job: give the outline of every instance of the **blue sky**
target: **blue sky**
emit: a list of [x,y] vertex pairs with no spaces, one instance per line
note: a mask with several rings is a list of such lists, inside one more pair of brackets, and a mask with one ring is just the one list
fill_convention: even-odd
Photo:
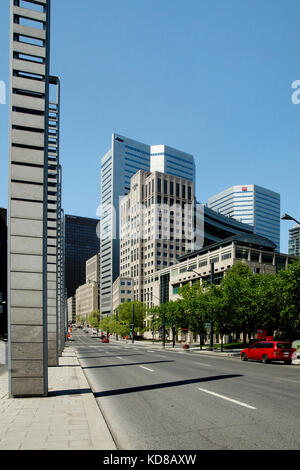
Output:
[[[300,10],[299,0],[165,0],[52,0],[51,27],[51,73],[61,77],[61,161],[63,168],[63,205],[66,213],[95,218],[99,199],[100,159],[111,146],[111,134],[115,132],[148,144],[165,144],[194,155],[197,172],[197,199],[205,203],[210,196],[230,186],[238,184],[258,184],[281,194],[281,213],[288,212],[299,220],[300,142],[300,106],[292,103],[292,82],[300,79],[300,30],[299,26]],[[7,207],[8,105],[0,104],[0,206]],[[0,80],[8,84],[9,62],[9,0],[0,0]],[[281,252],[287,252],[288,229],[294,225],[290,221],[281,221]]]

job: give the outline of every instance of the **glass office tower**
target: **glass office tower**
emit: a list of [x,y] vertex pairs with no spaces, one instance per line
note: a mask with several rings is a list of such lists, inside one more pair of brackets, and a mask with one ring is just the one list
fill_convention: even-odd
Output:
[[140,170],[151,171],[158,171],[193,180],[195,174],[194,161],[192,155],[161,145],[153,146],[142,143],[117,134],[112,134],[112,147],[101,160],[101,192],[99,216],[101,220],[100,227],[100,254],[101,258],[100,281],[100,310],[102,314],[111,314],[113,310],[112,305],[112,284],[119,275],[119,266],[120,262],[119,247],[119,199],[130,192],[130,178]]
[[275,192],[253,184],[251,185],[241,185],[233,186],[208,199],[208,207],[209,207],[220,213],[244,223],[250,224],[254,226],[254,233],[267,237],[276,244],[276,251],[280,251],[280,195]]
[[78,287],[86,282],[86,261],[99,252],[99,239],[97,235],[97,226],[100,220],[96,219],[69,215],[65,215],[65,258],[66,280],[67,298],[71,297],[75,294]]

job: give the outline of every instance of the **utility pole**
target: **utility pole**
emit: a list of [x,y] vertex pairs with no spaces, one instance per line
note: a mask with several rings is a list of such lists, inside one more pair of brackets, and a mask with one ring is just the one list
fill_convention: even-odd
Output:
[[132,322],[131,327],[132,341],[132,345],[134,342],[134,303],[132,303]]
[[[116,311],[116,328],[118,328],[118,308]],[[116,341],[118,341],[118,334],[116,331]]]
[[[211,313],[210,326],[210,349],[213,350],[213,320],[212,315]],[[211,263],[211,273],[210,280],[211,288],[213,287],[214,283],[214,263]]]

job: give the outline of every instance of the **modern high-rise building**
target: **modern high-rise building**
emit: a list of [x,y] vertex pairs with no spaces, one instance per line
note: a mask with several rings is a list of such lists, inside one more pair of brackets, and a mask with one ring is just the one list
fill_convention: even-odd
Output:
[[151,147],[151,164],[150,171],[152,172],[156,171],[183,178],[193,181],[195,184],[195,165],[193,156],[189,154],[185,153],[164,145],[156,145]]
[[288,250],[288,254],[300,257],[300,226],[298,225],[289,230],[289,235]]
[[167,171],[173,175],[186,178],[192,181],[195,175],[195,169],[192,155],[164,146],[153,146],[142,143],[117,134],[112,134],[112,147],[101,160],[101,179],[100,218],[100,255],[101,259],[100,282],[100,310],[102,314],[111,314],[113,309],[112,304],[112,285],[119,275],[119,252],[120,248],[119,217],[119,207],[120,199],[130,191],[130,178],[140,170],[151,172],[151,165],[155,171]]
[[276,246],[276,250],[280,251],[280,194],[252,183],[251,185],[239,185],[233,186],[213,196],[208,199],[208,207],[213,209],[227,216],[235,219],[241,222],[253,225],[255,234],[261,235],[268,238],[274,242]]
[[75,294],[78,287],[86,282],[86,261],[88,260],[99,252],[99,239],[97,233],[98,219],[89,218],[70,215],[65,215],[65,260],[66,280],[67,298],[71,297]]

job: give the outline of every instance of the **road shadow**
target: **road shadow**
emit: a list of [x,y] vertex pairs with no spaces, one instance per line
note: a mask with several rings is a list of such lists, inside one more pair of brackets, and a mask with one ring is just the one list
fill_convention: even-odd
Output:
[[53,397],[69,395],[76,395],[83,394],[92,393],[91,389],[87,388],[83,388],[85,389],[74,389],[60,390],[48,391],[48,397]]
[[116,367],[133,366],[145,364],[153,364],[164,363],[168,363],[175,362],[171,360],[167,360],[165,361],[154,361],[144,362],[132,363],[128,363],[112,364],[108,365],[92,366],[87,366],[81,368],[83,369],[88,369],[109,368]]
[[131,393],[135,393],[144,391],[148,391],[167,388],[200,383],[213,381],[220,380],[242,377],[242,374],[228,374],[226,375],[222,375],[200,378],[190,379],[178,381],[163,383],[153,384],[142,386],[131,387],[119,389],[100,392],[95,392],[94,395],[97,398],[126,394]]

